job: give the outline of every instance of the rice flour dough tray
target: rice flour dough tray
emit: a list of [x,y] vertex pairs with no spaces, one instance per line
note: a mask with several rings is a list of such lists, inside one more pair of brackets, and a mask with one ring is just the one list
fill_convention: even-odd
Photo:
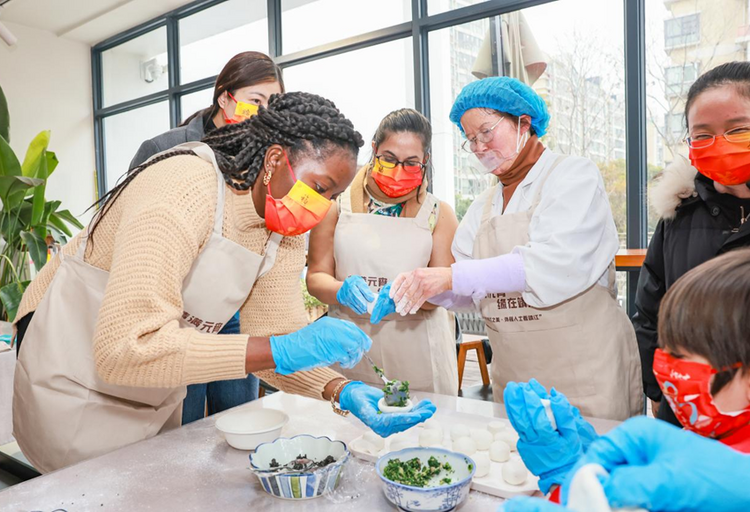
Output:
[[[502,468],[505,463],[490,461],[490,472],[483,477],[473,479],[471,489],[499,497],[508,499],[521,495],[533,495],[540,492],[538,486],[538,478],[529,472],[526,481],[520,485],[510,485],[502,478]],[[382,456],[393,451],[419,446],[419,434],[423,428],[421,424],[409,430],[386,438],[384,448],[375,454],[362,449],[363,435],[355,439],[348,445],[352,454],[358,458],[374,463]],[[506,428],[513,430],[507,420],[496,418],[483,421],[476,416],[453,415],[449,417],[440,417],[438,420],[443,428],[444,436],[441,447],[452,450],[452,441],[450,435],[450,430],[453,425],[461,423],[470,428],[485,429],[490,421],[501,421],[506,424]],[[511,455],[511,460],[519,456],[515,450]]]

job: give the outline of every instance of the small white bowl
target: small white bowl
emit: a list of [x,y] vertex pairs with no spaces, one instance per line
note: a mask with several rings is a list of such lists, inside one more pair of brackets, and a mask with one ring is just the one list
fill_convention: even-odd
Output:
[[255,450],[258,445],[273,441],[279,437],[282,429],[289,420],[288,415],[281,411],[270,409],[260,409],[256,410],[242,410],[224,415],[217,419],[215,425],[218,430],[223,433],[229,445],[240,450]]
[[[272,442],[259,445],[254,453],[250,455],[250,469],[258,478],[264,490],[269,494],[278,498],[289,500],[304,500],[316,498],[334,490],[340,482],[342,469],[351,454],[343,441],[334,441],[327,437],[315,437],[308,435],[299,435],[291,438],[280,438]],[[274,473],[270,463],[274,459],[282,465],[294,459],[300,454],[305,455],[313,460],[322,461],[329,455],[334,457],[335,462],[327,466],[315,470],[296,472]]]

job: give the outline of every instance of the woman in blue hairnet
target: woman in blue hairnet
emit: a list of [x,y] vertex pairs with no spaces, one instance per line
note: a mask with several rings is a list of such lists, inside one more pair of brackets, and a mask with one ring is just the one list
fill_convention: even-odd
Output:
[[491,367],[493,394],[500,402],[507,382],[534,379],[565,394],[584,415],[622,420],[641,412],[643,399],[638,351],[633,327],[616,300],[614,257],[620,245],[603,181],[597,166],[587,158],[561,155],[547,149],[539,139],[546,131],[550,119],[544,100],[524,83],[508,77],[492,77],[471,83],[460,92],[449,115],[467,139],[462,147],[476,156],[488,173],[496,175],[499,182],[479,196],[470,206],[455,235],[452,249],[456,262],[449,268],[422,268],[399,275],[392,285],[391,297],[399,314],[415,313],[425,301],[457,310],[476,304],[485,322],[495,358]]

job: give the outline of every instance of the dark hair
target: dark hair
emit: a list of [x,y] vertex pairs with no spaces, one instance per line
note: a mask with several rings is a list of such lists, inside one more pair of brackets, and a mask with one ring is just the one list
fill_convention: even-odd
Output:
[[750,62],[734,61],[716,67],[701,75],[691,86],[688,92],[684,113],[685,127],[689,129],[688,118],[688,113],[696,98],[702,93],[710,89],[721,86],[730,84],[735,85],[740,93],[744,96],[750,98]]
[[[678,280],[666,294],[660,306],[658,332],[659,345],[672,351],[684,351],[701,356],[708,360],[713,368],[720,370],[740,362],[746,370],[750,367],[750,271],[750,249],[744,248],[715,258],[692,269]],[[738,370],[731,369],[715,374],[711,391],[714,395],[733,379]]]
[[431,152],[432,129],[429,121],[424,115],[413,109],[407,108],[403,108],[392,112],[385,116],[381,121],[373,137],[373,141],[376,147],[380,146],[390,135],[401,132],[408,132],[419,136],[423,146],[423,150],[426,155]]
[[218,98],[226,91],[233,93],[239,89],[261,83],[278,82],[283,93],[285,89],[281,68],[268,56],[259,52],[250,51],[237,54],[229,60],[217,77],[215,84],[212,105],[191,115],[180,126],[186,125],[199,116],[210,120],[218,113],[221,108],[218,103]]
[[[317,95],[300,92],[272,95],[267,108],[260,107],[258,114],[240,123],[227,125],[210,132],[202,141],[213,150],[219,167],[227,184],[238,190],[248,190],[254,185],[262,168],[267,150],[275,143],[285,148],[292,163],[302,154],[314,153],[314,158],[323,159],[338,150],[349,151],[355,160],[364,140],[352,124],[337,108],[333,102]],[[177,155],[195,155],[191,150],[176,150],[156,157],[131,170],[123,182],[108,192],[92,206],[103,205],[90,228],[91,238],[102,217],[107,213],[125,188],[146,168],[156,163]]]

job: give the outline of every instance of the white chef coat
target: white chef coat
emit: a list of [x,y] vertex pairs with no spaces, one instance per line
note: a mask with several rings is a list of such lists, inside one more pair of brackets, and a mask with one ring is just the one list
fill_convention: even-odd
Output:
[[[513,249],[523,257],[526,282],[523,298],[528,304],[535,307],[553,306],[579,294],[595,283],[608,287],[607,270],[619,249],[619,239],[601,174],[597,166],[587,158],[569,156],[559,163],[541,191],[541,201],[531,220],[528,244]],[[455,234],[452,251],[456,261],[471,259],[485,203],[492,194],[492,215],[501,215],[503,207],[502,183],[496,188],[485,191],[470,206]],[[505,213],[510,214],[529,210],[539,187],[558,155],[547,148],[513,194]]]

